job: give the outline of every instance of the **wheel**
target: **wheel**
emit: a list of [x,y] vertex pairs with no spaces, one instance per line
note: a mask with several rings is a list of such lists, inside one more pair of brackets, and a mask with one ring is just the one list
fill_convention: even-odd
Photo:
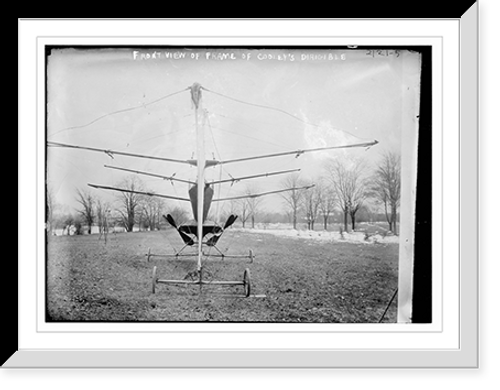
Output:
[[251,293],[251,278],[249,269],[248,268],[244,270],[243,280],[245,293],[245,297],[249,297]]
[[153,267],[152,278],[152,293],[155,294],[156,285],[157,279],[157,267],[155,266]]

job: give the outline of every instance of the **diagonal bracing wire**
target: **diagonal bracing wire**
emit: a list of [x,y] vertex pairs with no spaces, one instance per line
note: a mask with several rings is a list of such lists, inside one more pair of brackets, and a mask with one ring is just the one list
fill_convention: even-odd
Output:
[[186,91],[190,89],[190,87],[171,93],[167,95],[161,97],[153,101],[135,106],[110,112],[98,117],[87,123],[82,125],[73,126],[61,129],[52,135],[52,137],[64,131],[82,128],[89,126],[107,117],[121,113],[127,112],[146,107],[176,95]]
[[[224,94],[210,90],[204,87],[200,87],[204,90],[215,95],[237,102],[243,104],[256,107],[265,109],[270,110],[281,113],[290,117],[297,121],[307,125],[319,128],[323,126],[314,123],[308,122],[300,118],[295,115],[284,110],[279,108],[267,105],[260,104],[244,101]],[[343,130],[341,131],[352,136],[359,139],[364,139],[357,136],[347,131]]]
[[228,96],[224,94],[210,90],[204,87],[202,87],[202,89],[208,92],[225,98],[236,102],[256,107],[275,111],[286,115],[305,124],[312,125],[314,125],[304,121],[298,117],[282,109],[266,105],[259,104],[248,102]]

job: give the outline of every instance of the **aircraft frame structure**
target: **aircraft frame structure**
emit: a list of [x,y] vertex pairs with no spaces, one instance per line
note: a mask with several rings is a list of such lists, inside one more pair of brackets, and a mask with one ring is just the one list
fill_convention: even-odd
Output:
[[[304,153],[326,150],[355,147],[371,147],[379,142],[375,140],[353,144],[332,146],[245,157],[229,160],[220,161],[213,159],[206,159],[204,130],[200,120],[200,109],[202,90],[207,90],[197,82],[184,90],[190,90],[192,104],[194,108],[194,117],[196,136],[196,159],[181,160],[165,157],[151,156],[112,150],[53,142],[47,142],[47,146],[73,148],[106,153],[110,156],[119,155],[188,164],[197,167],[197,182],[135,170],[105,165],[106,168],[114,169],[152,176],[174,181],[186,182],[192,185],[189,191],[189,199],[180,197],[147,192],[134,191],[126,189],[87,183],[91,187],[99,189],[136,193],[144,195],[191,202],[196,225],[178,225],[171,215],[164,216],[168,223],[176,229],[183,240],[185,244],[182,249],[171,255],[153,254],[149,248],[146,255],[148,263],[152,257],[158,256],[177,259],[183,256],[197,258],[196,271],[191,273],[191,277],[180,280],[159,278],[157,266],[153,266],[151,281],[151,292],[156,294],[157,284],[176,285],[192,285],[199,286],[201,292],[202,286],[243,286],[245,298],[252,296],[252,281],[249,267],[245,269],[241,280],[224,281],[220,280],[208,280],[204,278],[203,257],[218,257],[223,260],[227,258],[248,258],[252,264],[255,258],[254,252],[250,249],[248,255],[227,255],[215,246],[225,230],[235,222],[237,215],[231,215],[223,226],[211,225],[205,223],[212,201],[223,201],[236,199],[258,197],[281,192],[295,190],[306,190],[312,188],[315,184],[249,195],[242,195],[219,199],[213,199],[213,190],[210,185],[252,178],[284,174],[301,170],[294,169],[216,181],[207,184],[205,177],[206,168],[217,165],[290,155],[298,157]],[[203,250],[204,246],[213,248],[219,253],[215,254],[206,254]],[[182,252],[188,247],[196,247],[196,252],[192,254]]]

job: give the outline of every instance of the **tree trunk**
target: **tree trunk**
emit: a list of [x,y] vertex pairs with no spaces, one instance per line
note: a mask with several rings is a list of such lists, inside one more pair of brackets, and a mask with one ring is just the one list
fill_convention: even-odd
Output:
[[328,216],[324,216],[323,218],[324,226],[324,230],[327,230],[328,220]]
[[389,231],[393,232],[392,231],[392,215],[389,215],[389,213],[387,207],[387,203],[388,202],[384,201],[385,214],[387,222],[388,222],[389,226]]
[[127,226],[126,228],[127,232],[131,232],[133,231],[134,223],[134,216],[129,214],[129,216],[127,220]]
[[393,230],[392,230],[395,235],[397,235],[396,218],[397,220],[397,208],[394,206],[392,206],[391,209],[391,221],[393,226]]
[[346,209],[344,212],[344,231],[348,232],[348,212]]

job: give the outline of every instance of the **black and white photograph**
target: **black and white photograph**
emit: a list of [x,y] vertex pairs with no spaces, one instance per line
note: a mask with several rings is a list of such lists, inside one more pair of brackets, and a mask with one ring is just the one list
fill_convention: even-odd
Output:
[[[432,257],[421,237],[430,237],[430,219],[419,220],[418,211],[430,216],[430,204],[416,202],[428,196],[432,169],[429,143],[432,131],[429,113],[431,82],[424,74],[431,65],[430,50],[420,46],[259,47],[235,46],[51,46],[45,47],[45,182],[46,198],[45,321],[49,323],[123,322],[214,323],[432,323],[430,290]],[[418,240],[411,248],[410,271],[401,268],[408,253],[401,240],[403,233]],[[416,149],[419,153],[418,179]],[[414,232],[417,225],[425,232]],[[412,218],[417,208],[417,222]]]

